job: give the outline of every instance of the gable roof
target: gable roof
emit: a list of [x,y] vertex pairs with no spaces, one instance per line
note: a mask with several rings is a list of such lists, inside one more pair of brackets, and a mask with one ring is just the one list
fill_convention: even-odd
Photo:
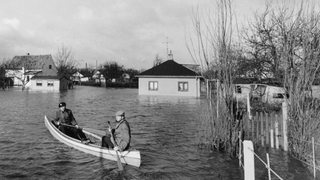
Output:
[[20,69],[23,67],[27,70],[43,69],[44,66],[48,64],[54,64],[53,60],[51,55],[26,55],[22,56],[16,56],[10,61],[11,66],[14,66],[14,68],[18,68]]
[[198,76],[198,75],[195,71],[191,70],[180,64],[179,64],[173,60],[168,60],[156,66],[141,73],[137,76],[173,76]]
[[27,70],[31,70],[36,71],[34,70],[41,71],[42,72],[37,73],[34,78],[41,78],[41,76],[45,77],[52,76],[56,77],[58,72],[51,55],[26,55],[22,56],[15,56],[10,63],[12,65],[16,68],[20,68],[24,67],[26,71]]

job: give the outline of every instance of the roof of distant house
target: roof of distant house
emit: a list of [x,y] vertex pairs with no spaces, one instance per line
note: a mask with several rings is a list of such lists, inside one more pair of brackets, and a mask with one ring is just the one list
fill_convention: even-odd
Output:
[[194,71],[178,63],[173,60],[168,60],[154,67],[143,72],[138,75],[138,77],[141,76],[196,76],[200,75],[198,74]]
[[53,77],[57,76],[57,72],[58,72],[51,55],[25,55],[21,56],[15,56],[11,61],[9,65],[8,69],[13,68],[20,68],[21,70],[22,66],[26,71],[42,71],[34,75],[36,76],[39,78],[40,76],[45,77],[53,76]]
[[10,63],[10,66],[13,66],[13,68],[19,68],[21,69],[23,67],[27,70],[43,69],[43,65],[44,66],[47,64],[52,64],[53,62],[52,56],[50,55],[25,55],[21,56],[15,56]]

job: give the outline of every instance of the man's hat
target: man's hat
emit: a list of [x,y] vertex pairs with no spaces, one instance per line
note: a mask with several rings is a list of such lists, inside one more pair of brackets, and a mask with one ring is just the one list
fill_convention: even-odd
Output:
[[124,116],[125,114],[125,112],[123,111],[117,111],[115,115],[116,116]]
[[65,102],[61,102],[60,104],[59,102],[59,108],[62,107],[66,107],[66,103]]

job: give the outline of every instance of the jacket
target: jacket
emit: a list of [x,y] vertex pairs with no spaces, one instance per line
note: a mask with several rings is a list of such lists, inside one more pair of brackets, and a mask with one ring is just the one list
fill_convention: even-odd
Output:
[[121,120],[116,126],[114,132],[114,137],[116,145],[118,146],[120,151],[122,151],[127,150],[130,146],[131,136],[131,132],[129,124],[126,120]]
[[65,109],[65,111],[63,112],[60,110],[59,109],[56,113],[56,118],[53,120],[56,122],[58,122],[70,125],[77,125],[77,123],[75,119],[71,110],[69,109]]

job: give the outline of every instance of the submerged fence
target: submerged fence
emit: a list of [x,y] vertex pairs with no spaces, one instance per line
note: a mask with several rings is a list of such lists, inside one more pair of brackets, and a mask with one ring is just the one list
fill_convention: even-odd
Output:
[[247,180],[254,180],[255,178],[255,158],[256,158],[263,164],[264,164],[268,171],[268,179],[271,180],[271,173],[279,179],[282,180],[284,179],[274,171],[271,167],[271,165],[268,152],[266,154],[267,162],[263,161],[261,157],[254,152],[254,147],[252,141],[246,140],[244,140],[244,141],[239,144],[243,144],[243,162],[242,164],[242,159],[239,155],[240,168],[241,166],[244,170],[244,179]]
[[288,150],[287,129],[287,117],[286,113],[281,113],[283,112],[287,112],[287,107],[285,103],[282,105],[282,112],[275,112],[270,113],[262,112],[256,112],[255,116],[246,116],[243,120],[244,138],[248,140],[252,140],[255,145],[267,146],[278,149],[281,148],[286,151]]
[[[245,180],[254,178],[254,163],[249,161],[254,161],[254,157],[258,159],[265,165],[268,170],[269,179],[271,179],[271,172],[279,179],[283,179],[273,171],[270,167],[269,157],[267,152],[267,162],[264,162],[254,151],[253,147],[256,146],[266,147],[285,150],[283,151],[288,151],[287,123],[288,119],[287,112],[287,104],[283,102],[282,107],[282,111],[269,113],[263,112],[259,112],[255,113],[255,116],[250,116],[244,117],[243,122],[243,134],[239,132],[239,138],[240,142],[242,142],[242,138],[245,139],[242,143],[239,143],[239,165],[245,169],[243,170],[249,172],[253,171],[253,175],[249,175],[245,173]],[[294,141],[304,144],[303,152],[299,152],[301,153],[296,155],[293,154],[292,156],[309,167],[313,173],[315,179],[317,175],[317,170],[320,171],[320,142],[316,141],[313,137],[308,140],[297,139],[293,139],[293,137],[289,137],[292,143]],[[252,144],[252,148],[251,145],[246,141],[250,141]],[[250,167],[246,167],[246,161],[248,165]],[[253,169],[251,167],[253,164]]]

